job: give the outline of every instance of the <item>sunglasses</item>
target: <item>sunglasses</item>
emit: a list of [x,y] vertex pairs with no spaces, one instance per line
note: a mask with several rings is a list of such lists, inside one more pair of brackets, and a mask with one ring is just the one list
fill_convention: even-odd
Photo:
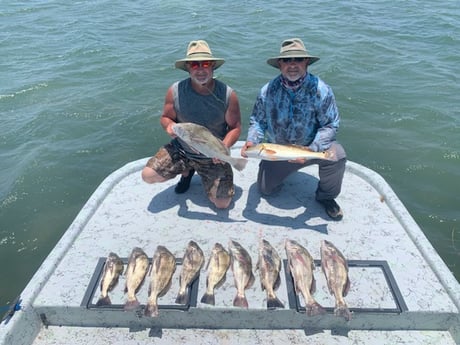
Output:
[[279,60],[284,63],[289,63],[293,62],[293,61],[297,63],[303,62],[307,59],[302,57],[298,57],[296,58],[280,58]]
[[198,69],[200,67],[204,68],[208,68],[213,65],[211,61],[192,61],[188,63],[191,69],[194,70]]

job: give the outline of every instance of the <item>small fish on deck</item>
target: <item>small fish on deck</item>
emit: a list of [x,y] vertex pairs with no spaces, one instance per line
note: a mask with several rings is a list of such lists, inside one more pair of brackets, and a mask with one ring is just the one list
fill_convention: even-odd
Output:
[[336,301],[334,313],[335,315],[344,317],[347,321],[351,320],[352,315],[344,299],[350,288],[350,281],[348,275],[348,265],[347,261],[341,252],[330,242],[324,239],[321,243],[321,263],[322,269],[326,277],[328,287],[330,294],[334,296]]
[[252,158],[256,158],[264,160],[277,161],[283,161],[301,159],[320,159],[324,160],[337,161],[337,155],[334,149],[332,148],[326,151],[318,152],[313,151],[304,146],[296,145],[285,145],[269,143],[261,143],[256,145],[248,147],[245,152],[248,157]]
[[262,238],[259,248],[258,262],[256,266],[259,272],[262,290],[265,290],[267,294],[267,308],[269,309],[284,308],[284,304],[279,300],[275,293],[275,291],[279,288],[281,281],[280,277],[281,263],[281,259],[275,248],[266,240]]
[[188,290],[191,285],[199,275],[200,271],[204,264],[205,260],[204,255],[202,250],[196,242],[190,241],[187,246],[183,259],[181,272],[179,282],[180,287],[175,303],[184,305],[188,303]]
[[215,243],[213,248],[208,262],[207,267],[208,274],[206,284],[206,291],[202,297],[201,302],[206,304],[215,305],[215,289],[220,287],[225,282],[226,278],[226,274],[228,269],[230,265],[230,256],[226,249],[219,243]]
[[164,296],[171,287],[173,275],[176,269],[176,261],[175,257],[166,247],[159,245],[156,250],[153,256],[151,274],[150,273],[151,280],[148,292],[148,299],[146,307],[144,311],[144,316],[155,317],[159,316],[158,303],[158,298]]
[[232,157],[229,149],[224,145],[222,141],[211,133],[206,127],[192,123],[175,123],[172,128],[175,134],[189,146],[198,152],[209,158],[216,158],[222,161],[230,164],[239,171],[243,170],[246,166],[247,162],[246,158]]
[[315,267],[314,261],[307,249],[296,241],[286,239],[285,243],[285,247],[288,263],[289,270],[294,282],[295,291],[297,295],[302,294],[305,301],[306,315],[309,316],[324,314],[326,311],[312,296],[316,289],[316,282],[313,274]]
[[252,271],[252,260],[249,254],[238,242],[231,240],[229,244],[229,248],[231,260],[231,267],[233,272],[235,284],[237,292],[232,305],[244,308],[248,308],[248,302],[245,294],[245,290],[249,288],[254,284],[255,278]]
[[135,247],[132,251],[129,258],[127,268],[125,273],[126,275],[126,280],[125,293],[127,293],[127,299],[124,308],[125,311],[136,310],[140,305],[136,295],[142,285],[149,268],[149,260],[146,254],[141,248]]
[[123,273],[124,267],[123,262],[117,254],[110,252],[105,262],[103,274],[100,285],[101,295],[96,304],[98,306],[111,305],[111,301],[108,292],[112,291],[117,284],[119,280],[119,276]]

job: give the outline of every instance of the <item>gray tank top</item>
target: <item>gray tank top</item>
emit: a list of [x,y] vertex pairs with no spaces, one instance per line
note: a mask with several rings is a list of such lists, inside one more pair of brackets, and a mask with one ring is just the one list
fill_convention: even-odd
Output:
[[215,79],[215,87],[212,94],[208,95],[202,95],[193,90],[191,83],[191,79],[188,78],[179,82],[173,84],[174,107],[177,115],[177,122],[192,122],[206,127],[218,138],[223,139],[228,131],[228,127],[224,117],[227,110],[230,95],[233,90],[229,86]]

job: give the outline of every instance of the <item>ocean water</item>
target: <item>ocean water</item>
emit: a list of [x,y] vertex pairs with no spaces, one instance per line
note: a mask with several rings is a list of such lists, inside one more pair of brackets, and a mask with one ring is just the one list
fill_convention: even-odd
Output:
[[342,118],[338,139],[346,148],[349,159],[375,170],[387,180],[453,273],[460,281],[460,80],[460,7],[458,1],[401,1],[397,3],[385,1],[325,1],[303,4],[297,1],[233,1],[230,8],[228,1],[39,1],[0,2],[0,278],[0,306],[10,302],[24,287],[90,196],[107,175],[128,162],[152,155],[168,138],[159,125],[165,92],[172,82],[186,77],[185,72],[173,69],[174,61],[184,57],[187,44],[191,39],[207,39],[216,56],[226,58],[226,64],[216,71],[216,77],[232,86],[239,96],[244,126],[241,141],[245,139],[249,115],[259,88],[276,74],[276,70],[266,64],[266,59],[277,54],[282,39],[301,36],[311,53],[322,57],[309,71],[324,79],[333,88]]

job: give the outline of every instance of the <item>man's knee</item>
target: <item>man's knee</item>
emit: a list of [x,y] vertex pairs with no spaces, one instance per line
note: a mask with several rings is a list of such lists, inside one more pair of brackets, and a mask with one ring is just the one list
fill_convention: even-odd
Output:
[[155,183],[162,182],[166,181],[166,179],[159,175],[156,171],[151,168],[146,166],[147,167],[144,167],[142,171],[141,176],[144,182],[151,184]]
[[270,188],[266,188],[268,187],[266,185],[258,184],[258,188],[261,195],[265,196],[269,196],[275,194],[281,190],[282,186],[282,184],[279,184]]
[[232,200],[232,198],[231,197],[225,198],[215,198],[211,197],[210,200],[218,209],[225,209],[229,207]]

